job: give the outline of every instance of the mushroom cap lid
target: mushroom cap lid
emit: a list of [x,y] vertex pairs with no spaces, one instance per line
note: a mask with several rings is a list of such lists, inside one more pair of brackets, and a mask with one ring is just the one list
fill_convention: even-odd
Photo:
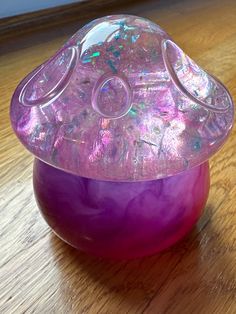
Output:
[[128,181],[151,180],[173,175],[200,164],[207,160],[222,146],[232,126],[234,113],[232,100],[226,88],[214,77],[205,72],[183,52],[159,26],[146,19],[127,15],[117,15],[104,17],[93,21],[82,28],[52,57],[23,79],[14,93],[11,104],[11,120],[14,130],[21,141],[36,157],[53,166],[78,175],[96,179],[118,181]]

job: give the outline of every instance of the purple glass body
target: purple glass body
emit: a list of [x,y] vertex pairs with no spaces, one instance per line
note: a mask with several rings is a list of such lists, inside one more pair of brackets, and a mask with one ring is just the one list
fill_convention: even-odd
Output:
[[232,99],[228,91],[220,81],[203,70],[179,48],[165,31],[149,20],[134,16],[118,15],[97,19],[86,25],[75,34],[49,59],[20,82],[12,98],[10,115],[13,128],[19,139],[35,157],[34,176],[35,195],[43,216],[58,236],[75,247],[95,255],[114,258],[132,258],[147,255],[164,249],[184,236],[195,224],[205,205],[209,189],[209,176],[208,159],[222,147],[232,127],[234,112]]
[[134,258],[152,254],[164,249],[178,241],[192,229],[201,214],[206,203],[209,190],[209,171],[208,162],[177,175],[162,179],[138,182],[115,182],[94,180],[70,174],[55,168],[35,159],[34,170],[34,190],[38,205],[46,221],[58,236],[71,245],[91,254],[104,257],[120,259]]

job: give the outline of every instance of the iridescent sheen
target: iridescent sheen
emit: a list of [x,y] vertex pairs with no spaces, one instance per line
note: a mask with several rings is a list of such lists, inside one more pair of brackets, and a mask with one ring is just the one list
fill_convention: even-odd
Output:
[[27,76],[18,86],[12,99],[11,108],[11,119],[13,127],[20,140],[36,157],[53,166],[80,176],[103,180],[120,181],[140,181],[157,179],[176,174],[204,162],[222,146],[232,126],[233,118],[233,103],[228,91],[220,82],[197,66],[171,39],[168,34],[155,24],[148,20],[134,16],[119,15],[100,18],[90,23],[81,29],[51,58]]
[[40,209],[45,219],[57,235],[73,246],[88,253],[99,256],[122,259],[139,257],[155,253],[173,244],[191,230],[201,214],[207,199],[209,188],[209,177],[208,162],[177,175],[158,180],[137,182],[113,182],[90,179],[67,173],[63,171],[50,166],[36,159],[34,167],[34,185],[35,195]]
[[58,236],[73,246],[94,255],[115,258],[133,258],[155,253],[171,245],[184,236],[195,224],[205,205],[209,189],[209,175],[208,160],[224,143],[232,127],[234,112],[232,99],[226,88],[214,77],[205,72],[176,45],[165,31],[151,21],[135,16],[119,15],[101,18],[91,22],[78,31],[57,53],[27,76],[16,89],[11,102],[11,121],[15,132],[26,148],[36,156],[34,170],[34,189],[39,208],[48,223]]

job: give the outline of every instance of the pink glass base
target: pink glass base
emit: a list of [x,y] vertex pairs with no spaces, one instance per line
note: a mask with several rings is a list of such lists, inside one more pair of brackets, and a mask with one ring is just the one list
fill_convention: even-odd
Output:
[[207,200],[209,189],[209,169],[208,162],[177,175],[158,180],[138,182],[114,182],[94,180],[70,174],[55,168],[35,158],[34,171],[34,191],[40,209],[46,221],[56,234],[66,242],[83,251],[98,256],[123,259],[139,257],[152,254],[164,249],[173,244],[184,236],[194,226],[202,212]]

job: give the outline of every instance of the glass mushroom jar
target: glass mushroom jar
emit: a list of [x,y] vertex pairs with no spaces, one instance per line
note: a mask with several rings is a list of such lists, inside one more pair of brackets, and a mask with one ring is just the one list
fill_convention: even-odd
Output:
[[94,255],[113,258],[133,258],[155,253],[171,245],[184,236],[196,223],[206,203],[209,189],[209,173],[208,160],[223,144],[232,128],[233,116],[233,103],[228,91],[218,80],[201,69],[176,45],[165,31],[150,21],[136,16],[118,15],[97,19],[82,28],[51,58],[28,75],[17,87],[11,102],[11,120],[14,131],[27,149],[35,155],[34,174],[34,190],[38,205],[46,221],[58,236],[71,245]]

